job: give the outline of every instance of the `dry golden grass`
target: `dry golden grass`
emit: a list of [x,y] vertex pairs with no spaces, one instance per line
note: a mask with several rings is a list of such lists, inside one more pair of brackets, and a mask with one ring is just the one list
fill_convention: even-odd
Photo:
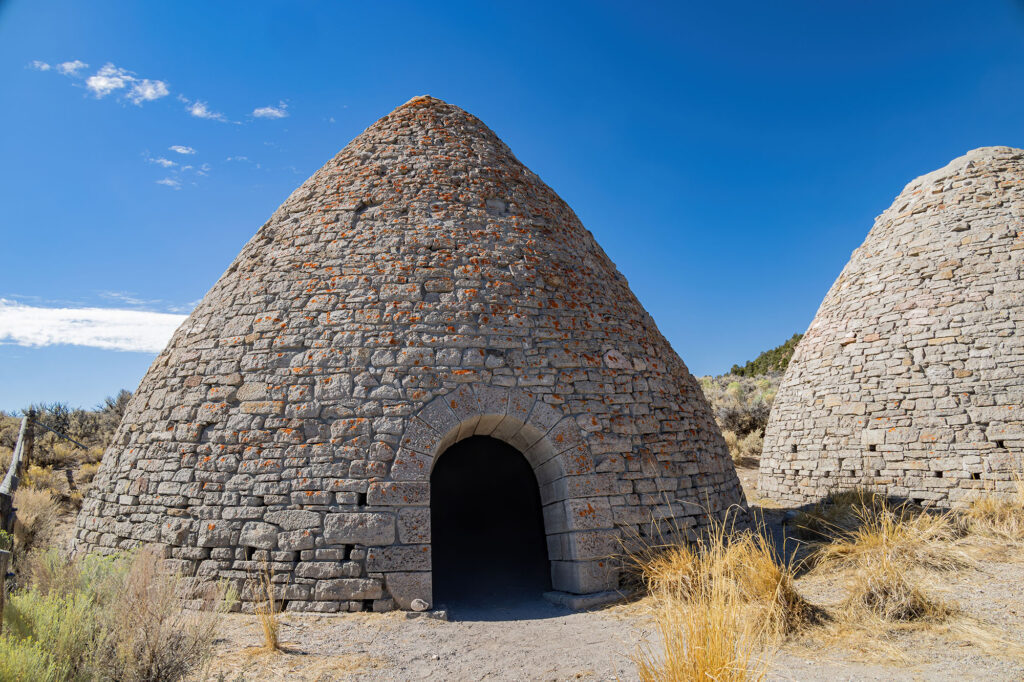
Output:
[[66,477],[63,471],[56,471],[51,468],[32,464],[25,470],[22,483],[25,486],[41,490],[45,490],[55,494],[60,494],[60,491],[67,487],[66,481]]
[[647,548],[631,553],[630,558],[653,602],[652,612],[661,641],[659,648],[643,643],[632,657],[642,680],[763,680],[771,655],[765,652],[780,638],[815,620],[815,609],[794,589],[794,564],[780,557],[763,525],[730,534],[728,524],[716,521],[702,539],[690,546],[678,544]]
[[838,491],[834,491],[810,509],[799,513],[794,520],[794,525],[802,536],[817,540],[828,540],[844,533],[855,529],[860,525],[865,510],[869,513],[875,513],[886,501],[886,497],[867,488],[860,487]]
[[76,480],[79,485],[87,485],[91,484],[99,468],[99,462],[88,462],[81,465],[76,474]]
[[820,539],[812,547],[809,562],[817,573],[839,573],[844,579],[847,595],[840,607],[832,616],[839,627],[857,623],[940,623],[957,611],[927,590],[933,575],[971,566],[971,560],[954,543],[962,533],[954,513],[934,513],[905,504],[893,505],[884,497],[862,488],[834,494],[829,501],[802,515],[796,521],[802,528]]
[[15,491],[13,503],[16,510],[14,528],[15,550],[15,563],[20,562],[33,549],[47,544],[60,517],[61,508],[51,492],[30,487],[20,487]]
[[763,439],[760,430],[751,431],[741,438],[734,430],[723,429],[722,434],[734,463],[738,466],[745,467],[757,466],[763,449]]
[[280,650],[279,634],[280,630],[279,611],[275,597],[271,571],[268,563],[264,562],[263,566],[254,579],[254,592],[260,597],[255,604],[255,611],[263,634],[263,649],[270,651],[276,651]]
[[1017,543],[1024,540],[1024,480],[1018,474],[1015,478],[1015,489],[1013,494],[1008,496],[982,495],[973,498],[962,512],[962,516],[967,531],[976,535]]
[[659,596],[653,613],[661,643],[658,648],[643,642],[632,656],[639,678],[645,682],[704,682],[711,680],[722,682],[743,682],[763,680],[767,672],[768,660],[755,654],[760,648],[761,635],[757,623],[748,617],[743,600],[721,575],[697,574],[690,584],[690,593],[685,600],[666,595]]
[[855,522],[851,528],[835,528],[831,542],[818,544],[811,556],[814,565],[843,568],[889,570],[890,565],[902,570],[921,570],[944,571],[965,567],[970,563],[966,555],[952,544],[960,535],[953,513],[932,513],[905,505],[893,506],[883,499],[875,498],[870,505],[854,506],[852,512]]

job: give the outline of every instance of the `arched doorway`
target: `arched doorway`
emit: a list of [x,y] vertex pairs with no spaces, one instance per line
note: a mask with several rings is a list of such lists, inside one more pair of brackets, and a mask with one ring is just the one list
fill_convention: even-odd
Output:
[[552,587],[538,483],[531,466],[519,451],[502,441],[487,436],[475,436],[454,444],[439,456],[431,473],[431,529],[434,603],[439,605],[490,606],[508,606],[527,598],[537,598]]

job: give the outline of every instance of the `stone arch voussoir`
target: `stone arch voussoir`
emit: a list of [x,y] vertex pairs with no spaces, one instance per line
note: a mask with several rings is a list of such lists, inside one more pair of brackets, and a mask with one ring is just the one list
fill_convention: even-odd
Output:
[[593,457],[584,434],[574,419],[531,393],[512,388],[468,384],[433,400],[408,419],[391,472],[391,479],[427,481],[438,457],[454,444],[473,436],[487,436],[506,442],[522,453],[534,470],[540,490],[553,586],[556,590],[580,594],[615,589],[618,583],[618,572],[611,558],[619,550],[618,535],[612,517],[609,496],[616,493],[612,477],[595,473]]

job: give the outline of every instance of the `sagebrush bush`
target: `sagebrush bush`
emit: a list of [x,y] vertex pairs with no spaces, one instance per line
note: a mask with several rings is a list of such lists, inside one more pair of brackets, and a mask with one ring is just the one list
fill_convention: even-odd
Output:
[[79,485],[83,485],[87,486],[91,484],[100,466],[98,462],[91,462],[81,465],[76,474],[76,481]]
[[[41,466],[53,468],[76,468],[80,463],[99,461],[103,451],[110,443],[131,398],[131,392],[122,390],[115,396],[107,398],[93,410],[74,408],[59,402],[32,405],[22,410],[23,414],[34,411],[37,423],[59,432],[83,444],[85,448],[81,448],[36,425],[34,432],[34,448],[32,462]],[[0,413],[0,451],[14,449],[21,422],[21,415]]]
[[734,461],[740,464],[749,465],[755,464],[763,448],[763,437],[775,396],[781,379],[781,375],[767,375],[754,378],[727,375],[718,377],[704,377],[699,381]]
[[30,464],[24,471],[24,475],[21,484],[26,487],[47,491],[53,494],[59,494],[60,490],[67,487],[66,482],[66,475],[62,472],[54,471],[52,468],[40,466],[35,464]]
[[[115,680],[129,682],[161,682],[183,679],[209,660],[218,617],[229,604],[225,588],[214,585],[199,589],[191,580],[161,572],[158,554],[144,548],[129,554],[109,557],[91,556],[69,561],[50,551],[36,564],[31,587],[14,592],[4,613],[4,632],[0,635],[1,671],[6,664],[32,671],[32,675],[21,677],[0,675],[0,679],[39,679],[69,682],[92,680]],[[207,610],[182,610],[183,598],[195,599],[198,590]]]
[[46,546],[51,540],[61,513],[61,506],[50,491],[27,487],[20,487],[15,491],[13,504],[16,509],[14,529],[14,563],[18,565],[35,549]]

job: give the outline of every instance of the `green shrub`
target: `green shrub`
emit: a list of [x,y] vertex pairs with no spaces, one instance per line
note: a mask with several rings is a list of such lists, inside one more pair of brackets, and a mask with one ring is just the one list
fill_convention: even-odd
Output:
[[750,377],[774,373],[784,373],[790,361],[795,350],[803,335],[798,333],[778,347],[762,352],[754,360],[746,362],[744,366],[734,365],[730,371],[731,375]]
[[[156,551],[144,549],[111,557],[88,556],[79,560],[65,560],[52,550],[37,560],[31,586],[13,593],[4,612],[4,630],[0,638],[0,680],[52,680],[56,682],[115,680],[126,682],[159,682],[183,680],[208,661],[219,616],[230,604],[225,586],[212,584],[198,585],[192,580],[159,571],[160,559]],[[203,600],[206,610],[182,609],[182,600],[187,598]]]
[[40,644],[36,642],[28,642],[3,636],[0,640],[0,680],[7,681],[55,682],[58,676],[52,667],[50,658]]

